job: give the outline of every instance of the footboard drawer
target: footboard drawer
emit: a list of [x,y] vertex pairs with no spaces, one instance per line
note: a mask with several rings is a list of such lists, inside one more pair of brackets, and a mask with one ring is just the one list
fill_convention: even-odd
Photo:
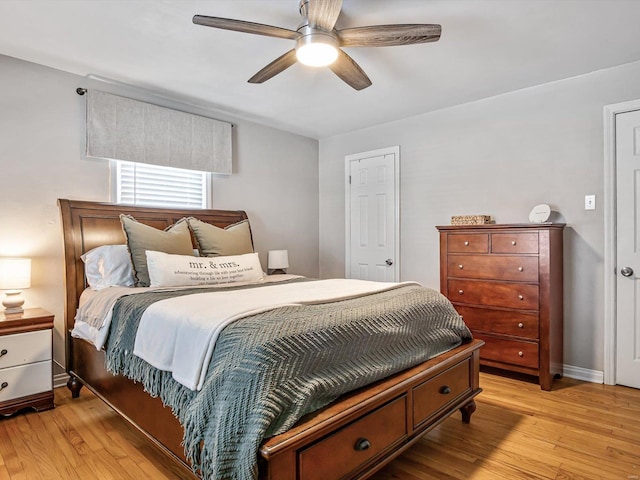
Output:
[[452,367],[440,374],[417,386],[413,390],[413,427],[417,428],[441,409],[458,398],[461,395],[471,391],[470,360],[466,360]]
[[334,434],[301,451],[298,455],[299,477],[308,480],[319,480],[351,478],[350,473],[357,470],[407,436],[406,419],[406,396],[403,395],[351,424],[339,430]]

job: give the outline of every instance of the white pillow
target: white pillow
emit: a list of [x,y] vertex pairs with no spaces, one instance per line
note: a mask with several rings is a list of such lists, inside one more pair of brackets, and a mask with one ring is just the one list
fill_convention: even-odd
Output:
[[203,257],[169,254],[153,251],[146,251],[147,261],[151,287],[187,286],[194,285],[209,285],[244,282],[253,282],[262,280],[264,276],[259,259],[258,253],[253,253],[231,256]]
[[112,286],[133,286],[135,282],[133,272],[130,254],[126,245],[105,245],[93,249],[83,254],[81,258],[85,264],[85,276],[90,287],[94,290],[98,290]]

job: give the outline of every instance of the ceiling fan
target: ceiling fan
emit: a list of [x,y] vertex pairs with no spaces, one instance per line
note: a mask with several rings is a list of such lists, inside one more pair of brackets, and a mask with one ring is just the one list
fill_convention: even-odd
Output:
[[193,16],[193,23],[210,27],[292,40],[296,40],[296,46],[266,66],[249,79],[248,83],[262,83],[280,73],[298,61],[304,64],[314,66],[327,66],[341,79],[356,90],[361,90],[371,85],[371,80],[355,61],[339,47],[373,47],[405,45],[438,41],[441,34],[441,26],[434,24],[396,24],[358,27],[336,30],[335,26],[342,8],[342,0],[301,0],[299,7],[302,22],[296,30],[239,20],[199,15]]

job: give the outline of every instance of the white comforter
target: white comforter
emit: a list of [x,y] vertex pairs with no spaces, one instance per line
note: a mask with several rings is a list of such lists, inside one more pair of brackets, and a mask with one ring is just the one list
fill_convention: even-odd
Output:
[[140,320],[133,353],[158,369],[171,371],[174,379],[192,390],[201,390],[206,374],[206,370],[214,350],[217,337],[226,325],[241,318],[283,306],[322,303],[347,299],[388,290],[411,283],[386,283],[347,279],[333,279],[307,282],[267,285],[249,290],[218,291],[188,295],[159,301],[148,307]]

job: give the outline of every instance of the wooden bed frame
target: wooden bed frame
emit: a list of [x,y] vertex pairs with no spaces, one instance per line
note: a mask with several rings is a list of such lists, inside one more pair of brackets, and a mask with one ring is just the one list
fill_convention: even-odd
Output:
[[[457,410],[461,410],[463,422],[468,423],[476,407],[474,398],[479,392],[479,349],[483,342],[474,340],[424,363],[340,398],[328,406],[303,418],[289,431],[264,441],[259,453],[260,478],[272,480],[305,480],[367,478],[406,449],[423,435]],[[65,326],[68,332],[72,329],[80,295],[85,288],[84,266],[80,256],[85,252],[100,245],[125,243],[119,217],[120,213],[130,214],[143,223],[163,229],[187,215],[223,227],[247,218],[244,211],[162,209],[66,200],[60,199],[59,203],[63,228],[66,274]],[[168,407],[164,407],[160,399],[149,396],[140,385],[122,376],[115,376],[104,369],[104,351],[98,351],[88,342],[74,338],[68,333],[66,345],[66,368],[70,378],[67,385],[75,398],[79,396],[81,387],[85,385],[180,464],[190,470],[181,445],[183,429]]]

